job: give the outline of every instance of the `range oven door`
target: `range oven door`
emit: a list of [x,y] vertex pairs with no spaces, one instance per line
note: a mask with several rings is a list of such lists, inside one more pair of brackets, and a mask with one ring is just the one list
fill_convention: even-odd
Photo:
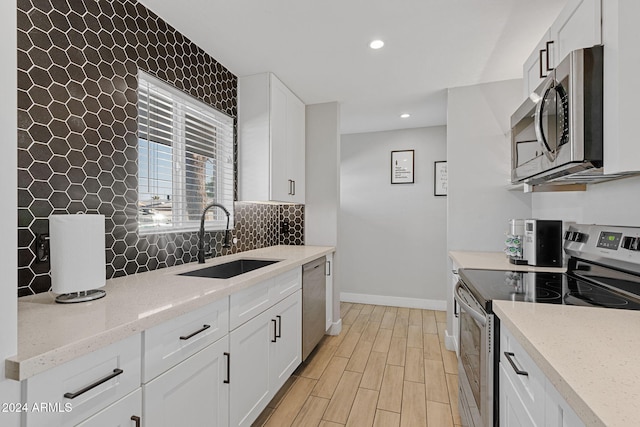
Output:
[[461,281],[456,286],[454,296],[460,307],[459,337],[460,341],[459,370],[459,407],[463,425],[473,427],[492,427],[494,422],[493,415],[493,353],[492,349],[493,315],[487,313]]

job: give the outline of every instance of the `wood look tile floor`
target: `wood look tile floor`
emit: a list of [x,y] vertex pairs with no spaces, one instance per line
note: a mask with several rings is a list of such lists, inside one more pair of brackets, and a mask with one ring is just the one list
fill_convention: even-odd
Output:
[[339,336],[325,336],[306,362],[301,365],[270,403],[253,425],[257,427],[315,426],[326,427],[354,426],[397,427],[421,426],[432,427],[453,427],[461,424],[457,404],[457,386],[458,380],[456,354],[444,348],[445,312],[372,305],[341,303],[342,331]]

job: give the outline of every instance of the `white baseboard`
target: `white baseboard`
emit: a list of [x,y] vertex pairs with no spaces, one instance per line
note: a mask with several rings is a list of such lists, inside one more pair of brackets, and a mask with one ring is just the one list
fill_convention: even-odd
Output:
[[449,334],[449,331],[445,331],[445,347],[447,350],[454,351],[458,352],[456,338],[454,335]]
[[348,293],[342,292],[340,295],[340,301],[356,303],[392,306],[401,307],[426,309],[430,310],[447,311],[446,300],[434,300],[414,298],[385,296],[365,294]]
[[334,335],[339,335],[342,329],[342,321],[340,318],[337,322],[333,322],[329,328],[326,332],[326,334],[336,336]]

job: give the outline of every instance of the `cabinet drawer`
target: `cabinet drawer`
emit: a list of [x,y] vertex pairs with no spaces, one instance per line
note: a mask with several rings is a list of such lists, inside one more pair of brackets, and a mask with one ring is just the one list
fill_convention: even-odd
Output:
[[194,311],[156,326],[145,331],[143,337],[143,375],[142,382],[146,383],[219,339],[228,333],[229,327],[229,301],[227,297]]
[[269,279],[241,291],[234,293],[230,296],[230,306],[229,329],[233,330],[244,323],[256,316],[274,304],[270,298],[270,290],[272,287],[274,279]]
[[269,296],[273,304],[277,303],[298,290],[301,289],[302,279],[302,267],[299,267],[280,275],[275,278],[269,292]]
[[297,267],[274,278],[266,280],[241,291],[235,293],[230,296],[229,330],[233,330],[295,292],[301,288],[302,284],[302,267]]
[[138,388],[137,390],[76,426],[79,427],[94,427],[117,426],[138,426],[135,421],[141,420],[142,412],[142,389]]
[[27,403],[31,409],[32,405],[47,406],[39,412],[30,411],[26,413],[26,425],[47,427],[75,425],[102,410],[140,387],[141,367],[141,340],[140,333],[54,368],[26,380],[23,384]]
[[[546,378],[524,349],[503,325],[501,334],[500,351],[500,363],[502,371],[507,378],[512,384],[524,406],[529,409],[529,413],[536,418],[535,421],[540,425],[544,425],[545,385]],[[526,375],[516,373],[516,368],[527,373]],[[514,367],[511,362],[516,365]]]

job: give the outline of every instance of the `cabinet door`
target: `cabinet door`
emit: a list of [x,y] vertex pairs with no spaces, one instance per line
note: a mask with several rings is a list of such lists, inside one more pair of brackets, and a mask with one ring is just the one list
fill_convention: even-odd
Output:
[[144,404],[143,425],[147,427],[202,426],[228,426],[229,390],[229,384],[223,382],[228,378],[226,353],[229,345],[229,337],[225,336],[158,377],[142,387]]
[[269,356],[271,340],[275,338],[271,310],[267,310],[242,325],[230,333],[230,426],[250,426],[269,402],[270,397],[269,386]]
[[535,427],[536,425],[519,396],[517,391],[509,379],[505,371],[505,367],[500,362],[499,385],[499,389],[500,425],[512,427]]
[[302,204],[305,203],[305,106],[295,94],[289,91],[288,114],[287,120],[288,124],[287,131],[288,131],[287,142],[287,165],[289,177],[293,182],[291,200],[293,202]]
[[553,49],[554,66],[567,56],[571,51],[582,48],[593,46],[602,43],[601,8],[601,0],[570,0],[550,29],[549,37],[553,42]]
[[77,427],[139,427],[141,422],[142,412],[142,392],[140,388],[83,422],[77,425]]
[[[459,356],[459,316],[460,308],[457,303],[454,297],[452,296],[453,305],[452,316],[452,328],[451,335],[453,338],[453,345],[457,355]],[[457,265],[453,263],[451,284],[452,288],[451,289],[452,295],[455,291],[455,287],[459,280],[459,276],[457,273],[458,269]]]
[[301,343],[302,333],[301,329],[302,323],[302,290],[297,291],[276,305],[271,310],[272,315],[271,321],[275,328],[275,342],[271,342],[269,353],[270,385],[271,396],[273,396],[289,377],[301,362],[302,341]]
[[545,389],[546,391],[545,416],[545,426],[550,427],[583,427],[584,424],[573,410],[562,397],[551,383],[547,380]]
[[[524,88],[524,98],[527,98],[540,84],[548,73],[547,68],[547,59],[546,44],[549,38],[549,33],[547,33],[539,43],[524,64],[523,69],[523,74],[524,80],[523,84]],[[550,62],[552,62],[552,56],[549,55]],[[553,66],[549,63],[549,67]]]
[[334,266],[333,261],[333,253],[331,253],[326,255],[327,262],[326,269],[326,281],[325,285],[326,289],[326,321],[325,330],[329,331],[332,326],[333,322],[333,270]]
[[270,199],[276,201],[282,201],[286,202],[291,201],[292,186],[288,168],[288,164],[290,156],[287,145],[287,139],[290,133],[288,129],[290,119],[288,111],[289,109],[289,89],[272,74],[270,80],[270,91],[271,95],[270,106],[270,143],[271,147],[270,160]]

